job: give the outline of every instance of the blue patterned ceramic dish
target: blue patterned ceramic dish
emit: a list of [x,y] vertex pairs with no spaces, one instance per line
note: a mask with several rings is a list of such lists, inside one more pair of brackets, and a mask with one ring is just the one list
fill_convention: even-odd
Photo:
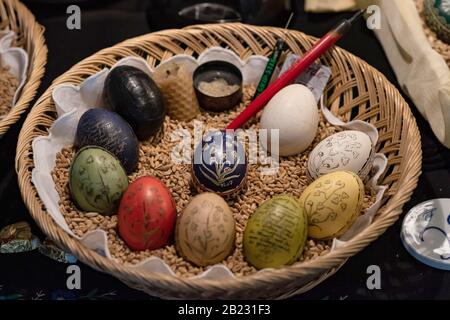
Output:
[[411,209],[405,217],[402,225],[401,238],[404,245],[408,252],[419,261],[435,268],[446,270],[450,270],[450,199],[437,199],[424,202]]

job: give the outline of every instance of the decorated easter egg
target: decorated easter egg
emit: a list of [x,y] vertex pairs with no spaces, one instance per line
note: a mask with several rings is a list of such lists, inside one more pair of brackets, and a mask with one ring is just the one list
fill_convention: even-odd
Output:
[[308,215],[309,227],[308,233],[310,237],[317,239],[329,239],[338,237],[345,233],[351,226],[360,214],[364,197],[364,185],[361,179],[355,173],[344,171],[339,171],[324,175],[316,180],[304,190],[300,198],[300,203]]
[[116,156],[121,162],[127,173],[131,173],[136,167],[138,162],[139,150],[138,141],[132,129],[128,123],[116,113],[108,110],[98,108],[94,108],[85,112],[80,119],[77,128],[75,140],[75,145],[78,149],[87,146],[99,146],[107,150]]
[[350,130],[337,133],[321,141],[313,150],[310,154],[308,162],[308,168],[307,172],[309,176],[313,180],[325,174],[337,171],[350,171],[356,173],[364,180],[369,174],[373,164],[374,151],[370,137],[366,133],[359,131],[354,131]]
[[181,255],[187,260],[198,266],[205,266],[215,264],[220,262],[233,252],[235,241],[235,222],[230,208],[223,198],[213,193],[203,193],[194,197],[183,211],[177,222],[175,239],[177,251]]
[[[288,86],[281,90],[269,101],[262,114],[260,123],[260,127],[267,130],[267,145],[261,145],[265,149],[282,156],[296,155],[306,150],[312,143],[317,133],[319,121],[319,116],[317,104],[313,94],[307,87],[299,84],[294,84]],[[279,136],[274,134],[271,130],[275,130],[279,130]],[[278,139],[278,150],[276,150],[276,143],[275,139]]]
[[214,131],[209,133],[204,136],[202,141],[195,149],[192,165],[192,169],[194,178],[194,182],[201,190],[214,192],[223,195],[231,194],[239,190],[245,183],[247,171],[247,163],[245,151],[243,145],[238,138],[233,132],[224,130],[220,131]]
[[120,236],[131,249],[140,251],[145,250],[152,250],[160,248],[167,244],[173,231],[176,218],[176,206],[169,189],[159,179],[149,176],[144,176],[132,182],[124,194],[120,203],[118,214],[118,228]]
[[286,195],[276,196],[265,202],[251,215],[244,232],[243,244],[244,246],[244,254],[247,261],[258,269],[267,268],[276,268],[292,264],[300,257],[307,239],[308,223],[308,219],[304,210],[300,205],[297,199]]
[[128,179],[125,171],[120,162],[115,156],[104,149],[99,147],[85,147],[78,151],[72,163],[69,174],[69,180],[71,195],[74,202],[81,210],[92,212],[97,212],[101,214],[108,215],[115,213],[123,194],[128,186]]
[[136,135],[140,140],[144,140],[152,136],[159,130],[163,123],[166,114],[166,110],[160,90],[150,76],[141,70],[131,66],[118,66],[110,71],[105,81],[105,86],[104,90],[106,98],[114,111],[121,115],[132,127]]

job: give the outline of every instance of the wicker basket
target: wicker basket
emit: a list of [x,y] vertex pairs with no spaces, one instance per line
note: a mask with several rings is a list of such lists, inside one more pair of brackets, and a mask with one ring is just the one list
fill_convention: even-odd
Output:
[[8,28],[16,33],[17,37],[13,46],[21,47],[28,53],[29,59],[29,63],[26,81],[22,89],[21,94],[9,113],[0,122],[0,137],[4,135],[9,128],[20,119],[21,114],[27,110],[35,95],[45,71],[45,67],[47,60],[47,49],[44,38],[44,28],[37,23],[33,15],[23,4],[16,0],[0,0],[0,29]]
[[[168,298],[189,298],[193,299],[210,298],[284,298],[307,291],[337,271],[347,259],[357,253],[378,237],[397,220],[416,185],[421,171],[421,149],[420,136],[416,123],[408,106],[394,86],[379,72],[358,58],[339,48],[332,49],[321,61],[332,68],[333,74],[325,93],[325,103],[332,111],[348,120],[356,118],[373,123],[378,129],[381,136],[376,150],[385,154],[389,160],[388,169],[380,180],[389,187],[384,204],[372,225],[342,247],[324,256],[309,262],[299,263],[292,266],[222,282],[203,279],[191,280],[136,270],[107,259],[88,249],[61,229],[47,213],[31,181],[31,172],[33,168],[33,156],[31,144],[34,138],[41,135],[46,135],[56,116],[51,94],[54,87],[64,82],[80,83],[86,78],[126,56],[143,56],[152,67],[173,55],[183,53],[196,56],[208,47],[215,46],[228,47],[244,59],[253,54],[268,55],[278,36],[283,36],[283,29],[257,27],[240,24],[198,25],[180,30],[168,30],[135,38],[103,50],[82,61],[54,81],[51,87],[40,97],[27,119],[20,134],[17,151],[16,166],[22,195],[32,215],[46,234],[56,242],[74,254],[82,261],[95,269],[112,274],[130,286],[156,296]],[[289,31],[286,42],[292,51],[299,54],[310,48],[316,39],[295,31]]]

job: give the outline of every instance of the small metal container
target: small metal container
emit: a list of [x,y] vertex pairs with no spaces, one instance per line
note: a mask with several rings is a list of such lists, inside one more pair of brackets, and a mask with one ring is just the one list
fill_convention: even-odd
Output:
[[[210,61],[198,66],[193,75],[194,86],[196,94],[200,107],[206,110],[218,112],[227,110],[233,108],[241,102],[242,96],[242,89],[243,77],[241,72],[238,67],[225,61],[218,61]],[[222,96],[210,96],[198,89],[201,81],[210,82],[218,79],[223,79],[230,85],[238,85],[239,89],[228,95]]]

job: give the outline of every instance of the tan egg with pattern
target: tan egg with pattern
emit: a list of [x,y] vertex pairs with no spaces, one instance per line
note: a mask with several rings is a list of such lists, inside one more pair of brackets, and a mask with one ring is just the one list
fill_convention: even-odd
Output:
[[186,259],[198,266],[205,266],[219,263],[232,253],[235,245],[235,222],[230,208],[223,198],[213,193],[203,193],[194,197],[182,212],[177,222],[175,240],[178,253]]
[[345,233],[360,215],[364,198],[364,185],[359,176],[352,172],[344,171],[338,171],[320,177],[305,189],[300,198],[300,204],[305,210],[308,217],[308,235],[312,238],[320,240],[330,239],[338,237]]

